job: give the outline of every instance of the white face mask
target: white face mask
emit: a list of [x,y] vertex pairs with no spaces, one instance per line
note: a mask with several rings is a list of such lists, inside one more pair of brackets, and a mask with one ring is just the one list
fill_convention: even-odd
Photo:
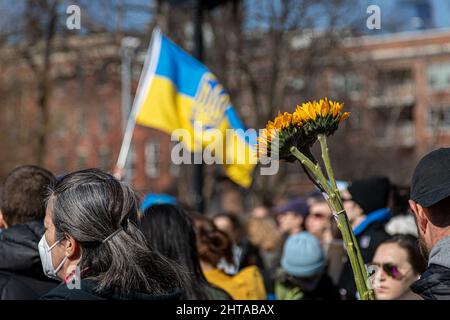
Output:
[[67,259],[66,255],[55,270],[52,260],[51,251],[61,240],[56,241],[51,247],[49,247],[44,234],[38,245],[39,252],[41,260],[44,273],[47,277],[57,280],[61,280],[57,275],[63,266]]

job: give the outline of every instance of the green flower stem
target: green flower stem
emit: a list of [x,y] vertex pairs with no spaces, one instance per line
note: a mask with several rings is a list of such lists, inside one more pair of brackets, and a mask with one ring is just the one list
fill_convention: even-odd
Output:
[[290,150],[293,155],[312,173],[318,183],[323,187],[329,198],[327,200],[334,212],[337,214],[338,226],[341,232],[347,251],[354,275],[357,289],[362,300],[368,300],[374,299],[373,291],[368,286],[367,273],[356,241],[354,235],[343,206],[333,173],[328,154],[328,149],[326,145],[326,138],[323,136],[319,138],[322,149],[322,155],[324,162],[331,184],[326,179],[318,163],[314,163],[294,146]]
[[308,169],[310,170],[316,180],[316,182],[320,184],[328,195],[329,194],[331,193],[331,189],[324,175],[323,174],[321,169],[319,163],[314,163],[305,155],[301,152],[294,146],[290,148],[290,150],[293,155]]
[[318,137],[319,142],[320,142],[322,154],[322,159],[323,159],[327,174],[334,192],[339,198],[340,201],[340,195],[339,190],[338,190],[331,164],[329,156],[327,143],[326,140],[326,136],[322,134],[319,134]]
[[320,143],[322,152],[322,158],[324,162],[329,179],[333,188],[334,194],[334,199],[330,199],[336,202],[333,206],[336,212],[340,213],[341,217],[338,216],[338,220],[341,219],[340,223],[342,226],[341,232],[345,233],[349,233],[351,238],[351,242],[346,242],[346,244],[350,245],[353,250],[356,257],[357,266],[355,266],[359,269],[356,273],[361,274],[363,280],[365,281],[361,284],[363,291],[359,291],[362,299],[374,299],[374,294],[372,289],[368,286],[368,282],[367,273],[361,253],[347,216],[343,208],[342,200],[335,180],[334,175],[329,156],[327,143],[325,135],[319,135],[318,139]]

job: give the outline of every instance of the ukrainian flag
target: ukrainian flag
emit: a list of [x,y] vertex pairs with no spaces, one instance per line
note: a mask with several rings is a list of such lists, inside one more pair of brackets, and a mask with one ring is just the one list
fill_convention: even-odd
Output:
[[162,34],[158,28],[154,30],[149,51],[149,61],[145,63],[133,109],[137,108],[135,114],[137,124],[158,129],[169,134],[181,129],[187,134],[180,133],[181,139],[189,151],[195,152],[207,150],[224,164],[227,176],[236,183],[244,187],[250,187],[252,180],[252,173],[256,163],[256,132],[245,132],[245,128],[239,119],[235,110],[231,104],[229,96],[217,79],[205,66]]

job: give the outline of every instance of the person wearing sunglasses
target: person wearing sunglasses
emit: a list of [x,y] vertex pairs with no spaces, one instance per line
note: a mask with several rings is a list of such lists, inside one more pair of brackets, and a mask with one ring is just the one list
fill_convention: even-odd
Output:
[[325,252],[327,252],[329,243],[332,241],[331,224],[332,213],[330,208],[328,204],[321,194],[317,194],[308,198],[309,210],[309,214],[306,218],[305,224],[306,230],[319,239],[320,242]]
[[417,238],[410,235],[396,235],[391,238],[381,243],[376,250],[373,261],[368,268],[370,280],[375,291],[376,298],[379,300],[416,300],[421,298],[410,290],[410,285],[418,279],[426,267],[426,262],[421,253],[417,245]]
[[[389,236],[385,231],[385,225],[391,217],[391,214],[388,205],[390,186],[389,178],[380,176],[381,177],[371,177],[353,181],[346,190],[341,191],[341,197],[343,201],[343,206],[348,216],[349,221],[352,226],[354,235],[359,247],[362,258],[364,262],[372,261],[376,249],[380,243],[389,238]],[[342,299],[347,300],[359,299],[350,262],[344,255],[344,262],[339,279],[339,285]]]

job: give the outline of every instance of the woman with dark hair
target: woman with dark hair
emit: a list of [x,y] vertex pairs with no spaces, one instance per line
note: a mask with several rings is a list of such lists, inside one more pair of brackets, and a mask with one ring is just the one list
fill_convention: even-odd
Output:
[[145,210],[140,222],[140,229],[146,237],[148,241],[154,249],[166,257],[177,262],[186,269],[189,274],[190,281],[184,289],[185,299],[202,300],[222,300],[231,298],[226,292],[208,283],[201,269],[196,244],[196,237],[194,228],[191,219],[181,207],[168,204],[152,205]]
[[224,212],[218,214],[213,217],[213,221],[218,229],[226,233],[232,242],[233,265],[231,265],[224,263],[220,266],[229,274],[234,274],[246,267],[252,265],[256,265],[263,274],[265,271],[265,267],[259,252],[258,248],[253,245],[247,238],[244,228],[236,215]]
[[426,267],[426,262],[421,253],[418,246],[418,239],[410,235],[396,235],[381,243],[376,250],[372,264],[375,268],[373,285],[377,300],[402,300],[421,299],[410,290],[410,285],[417,280],[424,271]]
[[115,299],[119,300],[138,299],[143,300],[180,299],[184,279],[177,266],[150,248],[144,236],[135,225],[138,208],[137,196],[129,187],[119,181],[111,175],[96,169],[89,169],[68,174],[60,179],[51,189],[45,219],[45,233],[39,244],[39,249],[44,271],[47,276],[65,281],[56,288],[45,295],[43,299]]
[[266,299],[266,292],[262,275],[256,266],[245,267],[241,271],[234,275],[227,274],[218,267],[219,263],[224,260],[233,264],[232,243],[227,234],[219,230],[211,220],[199,214],[192,214],[197,236],[197,246],[202,270],[207,280],[211,283],[225,290],[231,295],[233,299],[245,300],[258,299]]

